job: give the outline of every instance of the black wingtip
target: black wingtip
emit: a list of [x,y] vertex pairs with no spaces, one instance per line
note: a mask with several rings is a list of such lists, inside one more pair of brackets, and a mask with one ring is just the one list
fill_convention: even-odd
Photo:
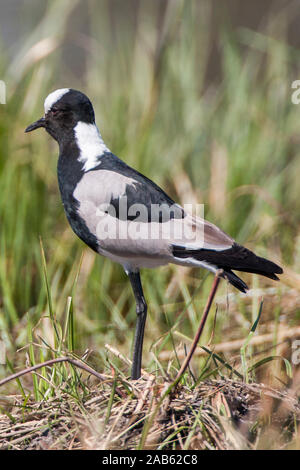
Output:
[[275,275],[276,274],[283,274],[283,270],[280,266],[273,262],[264,258],[258,257],[257,257],[263,264],[262,268],[265,268],[261,270],[265,270],[266,266],[267,267],[266,272],[273,274],[274,274],[274,277],[278,279]]

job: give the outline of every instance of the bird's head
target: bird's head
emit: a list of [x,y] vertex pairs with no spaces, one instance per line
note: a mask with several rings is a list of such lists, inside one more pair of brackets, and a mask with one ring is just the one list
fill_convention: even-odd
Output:
[[59,89],[49,94],[45,100],[44,105],[44,109],[45,113],[43,117],[30,125],[26,128],[25,132],[29,132],[42,127],[59,143],[70,136],[78,122],[83,122],[89,124],[95,124],[95,117],[93,107],[87,96],[79,91],[73,89],[65,88],[63,89]]

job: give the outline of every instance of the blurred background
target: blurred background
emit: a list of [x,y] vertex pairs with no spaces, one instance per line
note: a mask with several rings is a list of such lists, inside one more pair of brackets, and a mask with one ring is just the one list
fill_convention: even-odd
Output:
[[[44,131],[25,136],[24,127],[42,116],[44,98],[56,88],[72,87],[87,93],[95,107],[97,124],[107,145],[114,153],[162,186],[179,203],[205,203],[205,217],[217,224],[239,242],[284,266],[285,273],[280,284],[250,275],[242,276],[253,289],[248,296],[242,296],[223,282],[218,295],[218,314],[213,342],[244,338],[257,315],[260,298],[265,300],[258,333],[271,334],[273,349],[282,328],[296,328],[300,317],[300,213],[299,180],[300,171],[299,106],[291,102],[293,81],[300,78],[300,13],[298,1],[178,0],[2,0],[0,20],[0,79],[6,83],[6,104],[0,104],[0,333],[12,366],[23,366],[29,343],[37,345],[30,362],[49,357],[49,346],[54,345],[49,312],[63,325],[72,305],[74,312],[74,349],[80,356],[88,348],[99,370],[109,363],[104,347],[107,342],[129,356],[135,323],[135,308],[128,280],[120,267],[98,256],[84,246],[71,231],[65,218],[58,190],[56,174],[57,146]],[[149,309],[146,332],[144,363],[150,371],[155,368],[161,353],[192,337],[197,327],[213,278],[202,271],[171,266],[141,273]],[[206,334],[208,341],[214,320],[212,315]],[[7,373],[4,367],[0,368],[1,375]]]

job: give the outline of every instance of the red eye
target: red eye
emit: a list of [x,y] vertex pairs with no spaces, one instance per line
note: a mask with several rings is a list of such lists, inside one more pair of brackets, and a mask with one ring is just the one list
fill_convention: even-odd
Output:
[[57,108],[53,108],[51,109],[51,113],[54,117],[55,116],[59,113],[59,109]]

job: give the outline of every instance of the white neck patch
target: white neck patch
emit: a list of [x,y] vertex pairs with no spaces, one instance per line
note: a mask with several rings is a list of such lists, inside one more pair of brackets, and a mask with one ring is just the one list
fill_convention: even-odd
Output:
[[92,124],[86,123],[79,121],[74,129],[76,142],[80,151],[80,155],[78,160],[84,164],[83,168],[85,172],[90,170],[98,166],[100,162],[99,159],[105,152],[109,152],[109,150],[106,146],[96,125],[97,124]]
[[45,115],[57,101],[62,98],[62,96],[70,91],[70,89],[68,88],[62,88],[64,89],[60,89],[56,90],[49,94],[45,100],[44,105]]

